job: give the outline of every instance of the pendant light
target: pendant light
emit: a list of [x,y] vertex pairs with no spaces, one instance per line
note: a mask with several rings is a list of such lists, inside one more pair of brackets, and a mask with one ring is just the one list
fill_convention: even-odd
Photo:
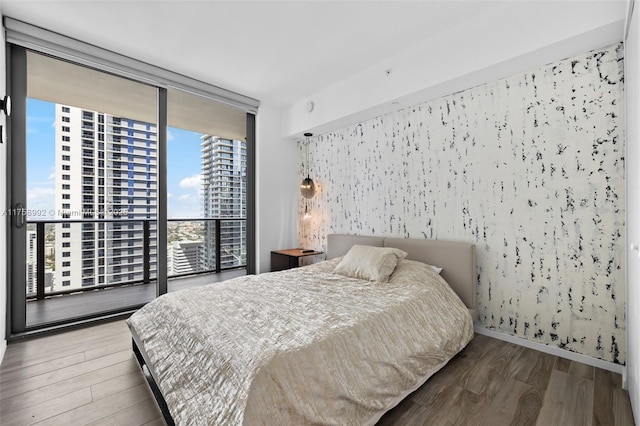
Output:
[[305,143],[306,147],[306,158],[307,158],[306,162],[307,176],[302,182],[300,186],[301,195],[305,198],[309,199],[313,197],[315,193],[315,184],[310,177],[309,168],[309,142],[308,138],[312,136],[312,133],[305,133],[304,135],[307,139]]
[[305,208],[304,219],[309,219],[311,215],[308,208],[308,202],[307,200],[313,197],[315,193],[315,184],[310,177],[309,166],[309,140],[308,138],[312,136],[312,133],[306,133],[303,135],[307,138],[305,142],[306,148],[306,166],[307,176],[302,182],[300,186],[300,190],[301,194],[305,199]]

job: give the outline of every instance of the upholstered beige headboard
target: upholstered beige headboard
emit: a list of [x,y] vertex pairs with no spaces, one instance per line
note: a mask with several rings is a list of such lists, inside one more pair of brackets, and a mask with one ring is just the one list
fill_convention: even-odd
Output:
[[327,260],[346,254],[353,245],[367,245],[393,247],[401,249],[408,253],[407,259],[419,261],[443,268],[441,275],[470,310],[475,320],[476,317],[476,296],[477,290],[476,285],[477,279],[475,245],[471,243],[421,239],[409,239],[338,234],[330,234],[328,237]]
[[337,257],[345,255],[353,245],[364,245],[380,247],[384,247],[384,237],[366,236],[339,234],[329,234],[327,238],[327,259],[331,259]]

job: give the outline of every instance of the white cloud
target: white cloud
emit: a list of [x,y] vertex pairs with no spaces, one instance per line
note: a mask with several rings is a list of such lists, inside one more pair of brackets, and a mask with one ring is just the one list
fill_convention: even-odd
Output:
[[174,194],[168,193],[167,194],[167,198],[171,198],[173,195]]
[[171,131],[168,128],[167,130],[167,134],[166,132],[167,140],[167,141],[171,141],[175,138]]
[[48,212],[55,207],[55,188],[51,187],[34,187],[27,190],[27,208],[31,211],[42,211],[37,215],[42,217],[45,210],[49,216]]
[[180,181],[179,186],[183,188],[200,188],[200,187],[202,183],[202,176],[199,174],[190,177],[184,178]]
[[27,194],[27,198],[30,199],[38,199],[46,197],[55,196],[55,188],[54,188],[35,187],[28,190]]
[[179,183],[179,187],[187,191],[176,190],[170,197],[173,200],[168,203],[168,215],[172,218],[195,218],[200,216],[202,211],[202,176],[199,174],[184,178]]
[[202,211],[201,200],[192,193],[177,195],[172,196],[172,201],[168,203],[168,216],[171,218],[196,218],[201,216]]

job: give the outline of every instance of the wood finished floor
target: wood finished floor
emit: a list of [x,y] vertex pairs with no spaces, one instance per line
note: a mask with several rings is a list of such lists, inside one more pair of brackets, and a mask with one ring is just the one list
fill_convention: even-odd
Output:
[[[628,394],[621,387],[620,375],[477,334],[470,344],[444,368],[380,420],[379,425],[539,425],[543,426],[588,425],[632,425],[633,421]],[[131,351],[129,331],[123,320],[18,342],[10,343],[0,368],[0,422],[3,426],[22,425],[163,425],[160,412]]]

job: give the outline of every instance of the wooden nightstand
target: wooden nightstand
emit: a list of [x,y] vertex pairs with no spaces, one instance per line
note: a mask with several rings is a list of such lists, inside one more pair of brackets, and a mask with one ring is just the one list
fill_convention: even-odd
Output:
[[288,249],[271,251],[271,272],[294,268],[300,266],[300,259],[304,257],[323,254],[323,252],[313,250],[309,251],[305,251],[301,248],[297,248],[293,249]]

